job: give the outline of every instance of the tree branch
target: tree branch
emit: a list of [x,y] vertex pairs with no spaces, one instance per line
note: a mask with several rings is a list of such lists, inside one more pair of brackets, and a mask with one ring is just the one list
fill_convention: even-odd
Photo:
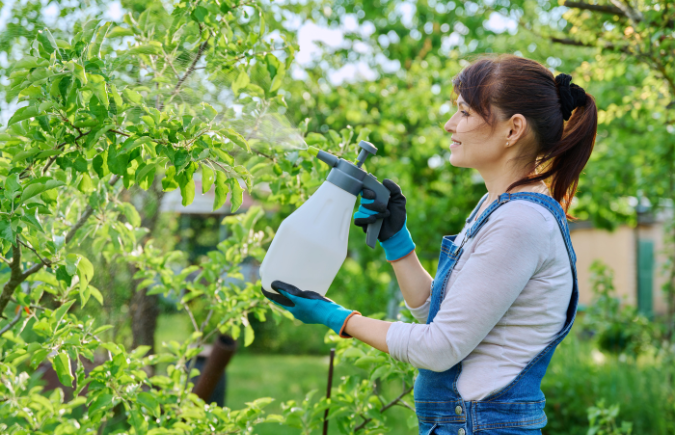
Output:
[[[92,214],[93,214],[94,210],[89,204],[83,213],[75,224],[67,234],[65,239],[65,243],[68,244],[72,239],[75,235],[77,231],[81,228]],[[117,175],[113,175],[109,181],[108,185],[113,186],[121,178]]]
[[177,94],[185,81],[189,76],[189,75],[193,73],[196,65],[201,58],[204,52],[208,45],[208,39],[200,45],[199,49],[195,58],[188,69],[183,76],[177,83],[169,99],[169,101]]
[[23,241],[19,241],[21,244],[31,250],[38,258],[43,265],[47,266],[51,266],[52,262],[48,260],[42,258],[39,254],[35,249],[24,242]]
[[0,336],[6,332],[10,329],[17,323],[18,323],[21,318],[22,311],[23,310],[19,309],[15,317],[6,325],[1,329],[0,330]]
[[[381,408],[379,412],[382,413],[393,406],[397,404],[399,401],[413,390],[413,386],[412,385],[407,388],[396,398],[389,403],[385,405]],[[356,432],[364,428],[373,418],[367,418],[353,430]]]
[[565,1],[563,6],[578,9],[587,10],[621,16],[626,16],[623,10],[619,8],[614,6],[602,5],[594,5],[583,2]]
[[17,236],[14,244],[12,248],[12,262],[10,266],[11,273],[10,278],[3,288],[2,294],[0,294],[0,316],[1,316],[15,290],[24,280],[21,268],[21,247]]
[[[56,159],[57,155],[53,156],[51,156],[42,171],[43,175],[46,174],[47,171]],[[89,132],[82,133],[73,140],[76,141],[85,136],[92,132],[91,131],[87,131]],[[57,145],[57,149],[61,149],[62,148],[69,143],[67,142],[62,142],[61,144]]]
[[642,21],[643,17],[641,13],[631,7],[626,3],[619,0],[610,0],[611,3],[623,12],[625,16],[629,18],[632,22],[635,28],[638,22]]

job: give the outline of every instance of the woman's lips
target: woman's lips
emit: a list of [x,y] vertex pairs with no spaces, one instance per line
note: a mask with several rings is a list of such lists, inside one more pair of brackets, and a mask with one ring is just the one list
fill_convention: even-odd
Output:
[[460,144],[462,143],[451,142],[450,147],[450,149],[456,148],[462,145]]

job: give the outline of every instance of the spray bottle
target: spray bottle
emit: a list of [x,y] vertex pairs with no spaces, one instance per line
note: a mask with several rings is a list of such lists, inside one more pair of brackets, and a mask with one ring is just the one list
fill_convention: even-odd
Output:
[[[325,295],[347,255],[349,229],[356,198],[364,187],[376,193],[376,201],[388,204],[390,193],[375,177],[361,168],[367,157],[376,154],[377,148],[369,142],[362,141],[358,144],[361,149],[356,164],[319,150],[317,157],[332,168],[326,180],[308,200],[282,222],[260,267],[260,274],[263,288],[267,291],[276,293],[271,287],[271,283],[276,280],[287,282],[303,290],[310,290]],[[374,249],[382,223],[381,219],[367,226],[366,239],[367,245]]]

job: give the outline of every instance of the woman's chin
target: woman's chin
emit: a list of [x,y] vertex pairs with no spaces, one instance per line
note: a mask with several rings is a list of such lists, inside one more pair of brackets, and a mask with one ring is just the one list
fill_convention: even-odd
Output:
[[451,165],[455,167],[463,167],[463,168],[467,167],[462,161],[461,157],[456,154],[451,152],[450,158],[448,160]]

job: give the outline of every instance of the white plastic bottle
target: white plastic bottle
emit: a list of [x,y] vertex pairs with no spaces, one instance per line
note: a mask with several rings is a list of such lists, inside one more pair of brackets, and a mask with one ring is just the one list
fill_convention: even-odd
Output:
[[312,290],[324,296],[347,256],[349,227],[357,197],[326,180],[306,202],[282,222],[260,267],[260,273],[263,289],[275,293],[271,286],[272,281],[279,280],[293,285],[302,290]]

